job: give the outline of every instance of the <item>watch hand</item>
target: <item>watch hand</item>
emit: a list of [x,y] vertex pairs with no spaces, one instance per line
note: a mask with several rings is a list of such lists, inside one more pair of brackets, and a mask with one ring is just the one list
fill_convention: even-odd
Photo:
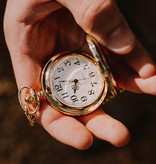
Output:
[[81,79],[78,80],[86,80],[91,78],[89,76],[87,79],[84,75],[84,73],[81,74],[83,78]]
[[72,82],[74,81],[68,80],[61,80],[58,82]]
[[79,79],[79,81],[83,80],[92,79],[89,77],[90,78],[85,78],[85,76],[83,79]]
[[97,81],[96,80],[95,78],[87,77],[88,78],[80,79],[79,80],[79,85],[90,83],[93,81]]
[[76,94],[76,92],[79,88],[77,85],[78,81],[79,80],[75,79],[71,82],[74,82],[76,84],[72,86],[73,91],[74,89],[74,94]]
[[78,86],[75,86],[73,87],[74,91],[74,95],[76,93],[77,87]]

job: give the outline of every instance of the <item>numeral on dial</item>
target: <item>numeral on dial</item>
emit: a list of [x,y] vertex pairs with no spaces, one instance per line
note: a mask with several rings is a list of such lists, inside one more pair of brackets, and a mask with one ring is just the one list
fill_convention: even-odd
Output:
[[54,80],[56,80],[60,78],[61,77],[55,77]]
[[76,95],[72,95],[71,98],[72,101],[74,102],[78,101],[77,96]]
[[91,86],[94,87],[97,83],[98,82],[91,82]]
[[89,93],[87,94],[91,95],[95,93],[93,90],[91,90],[87,92]]
[[80,65],[80,61],[79,60],[74,63],[74,64],[79,65]]
[[81,99],[82,103],[83,102],[87,101],[87,97],[86,96],[82,96]]
[[55,85],[54,87],[57,92],[61,91],[62,89],[63,91],[62,85],[60,83],[59,85]]
[[89,69],[88,63],[86,63],[83,68],[85,69],[83,70]]
[[95,73],[94,72],[90,72],[89,75],[90,77],[94,77],[95,75]]
[[64,68],[62,67],[60,67],[56,69],[58,70],[56,71],[60,72],[64,71]]
[[71,64],[71,62],[67,60],[67,61],[64,62],[65,66],[70,66]]
[[68,97],[69,97],[68,93],[66,92],[61,94],[63,99],[64,99]]

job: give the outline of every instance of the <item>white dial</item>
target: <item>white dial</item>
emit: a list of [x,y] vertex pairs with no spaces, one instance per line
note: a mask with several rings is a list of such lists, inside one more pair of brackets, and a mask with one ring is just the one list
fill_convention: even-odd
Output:
[[52,92],[56,99],[60,101],[61,103],[66,105],[70,107],[77,108],[85,107],[90,105],[96,101],[102,93],[105,83],[102,76],[98,66],[95,63],[95,62],[89,59],[84,56],[75,54],[76,55],[72,54],[72,55],[64,57],[57,61],[50,69],[50,88]]

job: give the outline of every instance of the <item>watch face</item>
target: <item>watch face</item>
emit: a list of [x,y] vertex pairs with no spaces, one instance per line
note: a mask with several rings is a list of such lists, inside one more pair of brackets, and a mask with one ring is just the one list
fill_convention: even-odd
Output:
[[54,62],[52,63],[54,64],[49,64],[47,73],[44,74],[48,76],[47,77],[48,85],[48,89],[50,90],[50,94],[48,96],[53,98],[57,101],[66,106],[70,108],[80,109],[80,110],[91,105],[97,101],[101,95],[105,87],[105,81],[103,76],[100,71],[100,67],[97,65],[95,61],[90,58],[76,53],[73,53],[69,55],[63,55]]
[[50,76],[51,74],[50,81],[50,87],[56,98],[62,103],[68,106],[75,107],[82,107],[87,106],[93,103],[98,98],[102,91],[104,83],[99,70],[97,66],[90,60],[84,57],[76,55],[71,55],[73,56],[68,56],[63,58],[54,65],[56,66],[51,67]]

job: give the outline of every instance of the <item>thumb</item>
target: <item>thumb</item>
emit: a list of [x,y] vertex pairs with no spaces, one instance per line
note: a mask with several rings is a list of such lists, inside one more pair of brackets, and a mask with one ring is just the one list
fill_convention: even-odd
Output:
[[67,0],[69,1],[63,0],[58,0],[59,4],[60,3],[71,11],[77,23],[82,27],[85,32],[90,34],[95,37],[98,42],[112,51],[119,54],[126,54],[130,52],[133,48],[135,44],[135,37],[133,33],[130,29],[126,21],[123,16],[120,12],[116,4],[113,0],[84,0],[86,1],[80,0]]

